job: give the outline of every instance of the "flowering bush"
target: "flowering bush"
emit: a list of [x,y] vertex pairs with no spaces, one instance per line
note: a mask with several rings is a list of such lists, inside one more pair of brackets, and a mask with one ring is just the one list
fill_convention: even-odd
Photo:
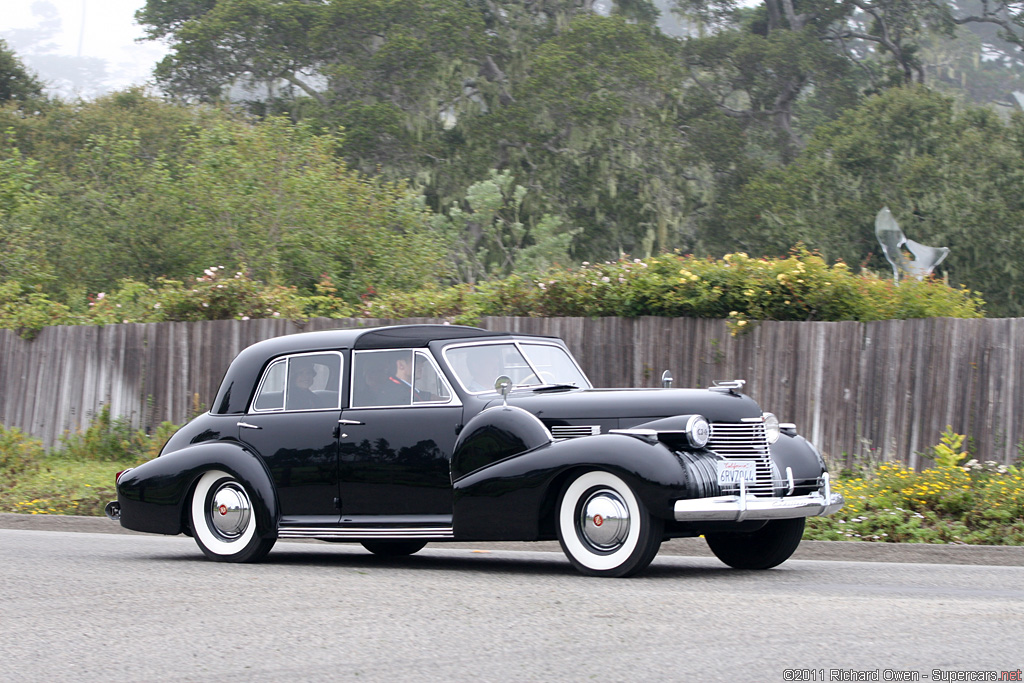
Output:
[[798,247],[787,259],[755,259],[739,252],[719,260],[676,254],[550,269],[545,272],[448,287],[434,285],[407,291],[375,292],[371,286],[354,302],[338,296],[339,287],[325,274],[309,296],[294,288],[262,283],[250,278],[243,269],[233,272],[221,266],[211,266],[200,276],[185,282],[161,279],[153,287],[133,280],[123,280],[116,291],[91,296],[83,313],[53,301],[37,290],[25,292],[15,284],[0,286],[0,327],[16,328],[28,337],[44,325],[266,318],[277,317],[299,319],[310,316],[390,318],[425,317],[453,318],[459,323],[474,323],[484,316],[626,316],[704,317],[726,319],[733,335],[743,333],[759,320],[844,320],[865,321],[895,318],[942,317],[981,318],[983,303],[978,293],[946,286],[942,281],[908,279],[896,287],[892,281],[867,272],[855,274],[842,262],[830,266],[818,255]]
[[961,467],[938,459],[935,467],[917,473],[898,463],[882,463],[864,476],[834,479],[833,489],[843,494],[847,502],[839,512],[829,517],[809,518],[805,538],[813,540],[861,540],[895,542],[955,543],[999,545],[1024,545],[1024,474],[1019,467],[990,462],[982,464],[972,459]]
[[628,259],[570,268],[556,268],[531,276],[514,275],[506,279],[450,288],[386,294],[369,301],[360,312],[367,317],[453,317],[467,323],[486,315],[561,316],[658,316],[726,318],[733,334],[744,332],[758,320],[848,320],[865,321],[895,318],[942,317],[981,318],[983,302],[977,292],[953,288],[937,280],[908,280],[896,287],[893,282],[870,273],[854,274],[843,262],[829,267],[820,255],[798,248],[786,259],[755,259],[743,254],[729,254],[719,261],[671,253],[645,259]]
[[185,282],[159,278],[155,287],[150,287],[138,282],[124,279],[118,289],[110,294],[101,293],[90,299],[87,317],[88,322],[101,324],[129,322],[187,321],[283,317],[288,318],[300,318],[304,314],[301,298],[293,287],[267,285],[251,279],[242,271],[229,272],[222,266],[210,266],[202,275]]

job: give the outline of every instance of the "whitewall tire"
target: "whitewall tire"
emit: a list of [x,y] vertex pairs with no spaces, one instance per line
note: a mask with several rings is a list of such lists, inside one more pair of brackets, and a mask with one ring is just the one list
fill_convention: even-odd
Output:
[[581,474],[569,482],[563,491],[557,506],[557,533],[563,551],[576,569],[588,575],[615,577],[629,576],[646,568],[656,555],[662,540],[663,522],[651,515],[626,482],[612,473],[599,469]]
[[256,509],[249,493],[245,486],[229,473],[218,470],[204,472],[196,484],[190,504],[190,519],[193,535],[198,545],[207,557],[216,561],[233,562],[252,562],[260,560],[270,551],[276,540],[272,537],[268,539],[260,538],[258,534]]

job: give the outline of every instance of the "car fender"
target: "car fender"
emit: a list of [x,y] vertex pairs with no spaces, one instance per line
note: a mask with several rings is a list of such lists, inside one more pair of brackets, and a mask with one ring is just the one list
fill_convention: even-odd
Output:
[[277,533],[280,511],[275,487],[264,463],[256,454],[238,442],[230,441],[215,441],[196,444],[163,455],[122,474],[117,483],[118,501],[121,507],[121,525],[132,530],[173,535],[184,531],[184,508],[194,485],[204,472],[215,469],[222,470],[237,478],[249,491],[254,504],[258,532],[264,537]]
[[799,487],[802,480],[815,481],[828,469],[820,453],[812,443],[801,436],[783,432],[778,440],[770,446],[771,459],[778,469],[781,478],[785,478],[787,468],[791,468],[794,480]]
[[[481,467],[454,481],[453,525],[456,537],[476,540],[535,539],[546,535],[543,526],[544,520],[551,512],[561,489],[574,472],[596,469],[612,472],[627,482],[654,515],[669,519],[675,499],[693,496],[693,469],[685,465],[681,456],[657,440],[647,440],[621,434],[605,434],[545,443]],[[713,459],[718,457],[705,451],[704,458]]]

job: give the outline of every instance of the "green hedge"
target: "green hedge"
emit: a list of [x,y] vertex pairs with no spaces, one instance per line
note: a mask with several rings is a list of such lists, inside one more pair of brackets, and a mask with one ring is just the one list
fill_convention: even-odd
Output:
[[213,266],[189,281],[160,280],[153,286],[125,279],[114,292],[91,295],[87,301],[55,303],[42,292],[10,282],[0,285],[0,327],[15,329],[28,338],[45,325],[175,321],[283,317],[293,319],[316,316],[385,318],[442,317],[472,324],[484,316],[665,316],[727,319],[733,334],[741,333],[760,320],[862,321],[931,317],[982,318],[984,303],[979,293],[951,287],[937,279],[906,280],[897,287],[890,278],[863,271],[856,274],[842,262],[829,266],[820,255],[798,247],[785,259],[755,259],[739,252],[717,260],[677,254],[568,267],[554,267],[542,273],[447,287],[435,286],[410,291],[368,292],[355,302],[338,298],[336,285],[325,276],[312,293],[252,280],[245,271]]

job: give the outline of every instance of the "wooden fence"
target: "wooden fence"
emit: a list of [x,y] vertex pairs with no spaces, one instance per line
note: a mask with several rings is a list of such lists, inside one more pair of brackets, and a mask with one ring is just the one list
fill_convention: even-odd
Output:
[[[662,370],[671,369],[679,386],[706,386],[716,379],[746,379],[746,391],[784,421],[793,422],[835,462],[898,460],[919,467],[918,454],[937,442],[946,425],[967,436],[978,459],[1009,463],[1021,456],[1024,443],[1024,347],[1024,319],[929,319],[865,323],[765,322],[742,337],[732,338],[721,320],[654,318],[484,318],[481,327],[553,335],[564,338],[596,386],[658,386]],[[45,328],[32,342],[0,329],[0,424],[33,434],[52,446],[65,431],[83,427],[102,404],[149,431],[163,420],[180,423],[210,403],[229,360],[245,346],[265,338],[302,331],[428,320],[392,321],[314,319],[303,323],[282,320],[218,321]]]

